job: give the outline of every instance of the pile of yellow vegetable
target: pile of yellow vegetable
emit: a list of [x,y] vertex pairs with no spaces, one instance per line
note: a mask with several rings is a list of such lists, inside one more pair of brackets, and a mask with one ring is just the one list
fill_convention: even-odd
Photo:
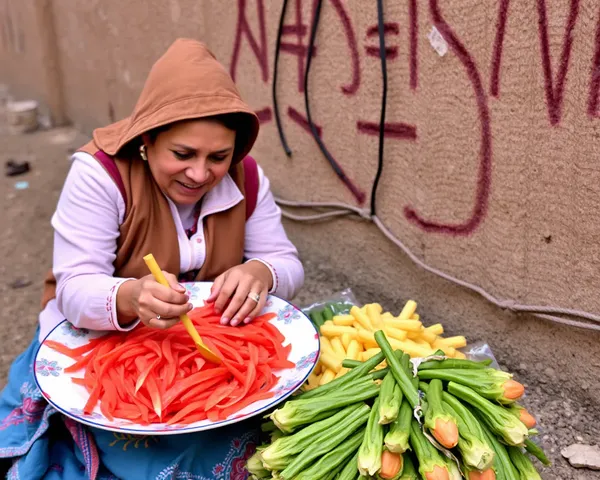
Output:
[[[401,350],[412,357],[426,357],[441,349],[449,358],[465,358],[464,354],[457,349],[467,346],[465,336],[443,337],[444,327],[439,323],[427,327],[423,325],[417,312],[417,303],[410,299],[405,305],[400,314],[396,316],[389,312],[384,312],[380,304],[376,303],[367,304],[362,307],[352,306],[348,314],[337,314],[319,326],[321,350],[319,362],[309,378],[305,389],[309,390],[330,381],[347,373],[348,369],[341,366],[344,359],[366,361],[381,351],[373,334],[378,330],[383,330],[393,348]],[[379,367],[385,367],[385,363]]]

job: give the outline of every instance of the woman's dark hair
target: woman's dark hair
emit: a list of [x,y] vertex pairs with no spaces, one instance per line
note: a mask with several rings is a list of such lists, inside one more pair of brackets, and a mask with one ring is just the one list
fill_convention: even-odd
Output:
[[[236,153],[244,149],[248,142],[252,129],[252,120],[249,114],[243,113],[230,113],[226,114],[198,118],[200,119],[213,120],[219,122],[228,129],[236,132],[234,156],[234,161],[238,161],[242,159],[237,157]],[[194,120],[190,119],[172,123],[155,128],[147,132],[150,142],[154,143],[160,134],[168,130],[178,123]]]

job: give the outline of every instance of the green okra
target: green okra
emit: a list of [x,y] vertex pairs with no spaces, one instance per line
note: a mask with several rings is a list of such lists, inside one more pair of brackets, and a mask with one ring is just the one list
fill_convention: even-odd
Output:
[[464,401],[474,407],[477,411],[480,417],[493,433],[501,437],[509,445],[518,446],[523,445],[529,434],[527,427],[505,407],[495,404],[479,395],[477,392],[470,388],[451,381],[448,384],[448,392]]
[[491,358],[481,361],[477,361],[466,359],[447,359],[441,360],[430,360],[423,362],[418,366],[418,370],[445,369],[486,369],[492,362]]
[[[344,422],[337,426],[330,429],[333,433],[327,440],[319,439],[303,451],[284,469],[278,474],[282,480],[298,480],[300,474],[306,475],[309,471],[314,473],[313,467],[319,463],[322,469],[325,462],[321,463],[324,458],[328,458],[328,462],[332,462],[340,457],[342,462],[347,456],[342,456],[341,452],[345,452],[349,455],[353,453],[362,441],[364,433],[363,425],[368,421],[369,413],[368,411],[365,416],[357,421],[351,422]],[[316,477],[302,476],[307,480]],[[335,455],[328,457],[329,454],[335,450]],[[321,458],[316,464],[314,460]],[[317,469],[316,472],[322,472]],[[339,446],[343,447],[338,449]]]
[[402,368],[401,364],[388,341],[383,331],[380,330],[375,333],[375,338],[385,357],[388,365],[396,381],[410,405],[414,408],[419,404],[419,397],[417,389],[412,382],[412,378],[404,368]]
[[358,469],[360,474],[372,476],[376,474],[380,469],[382,464],[381,459],[383,447],[383,441],[384,433],[383,426],[378,422],[379,414],[380,397],[377,397],[371,410],[361,444],[358,453]]
[[542,480],[541,477],[535,468],[529,457],[523,452],[521,448],[512,446],[508,446],[507,450],[512,463],[520,475],[520,480]]
[[359,379],[351,385],[337,391],[331,392],[327,395],[307,399],[302,396],[292,400],[287,401],[282,407],[278,408],[270,414],[270,418],[280,430],[286,433],[290,433],[300,427],[314,422],[316,418],[326,412],[348,406],[377,396],[379,392],[379,386],[374,383],[369,377]]
[[341,471],[337,480],[356,480],[358,473],[358,449],[350,459],[346,461],[346,463],[344,467]]
[[331,305],[330,307],[329,305],[325,307],[322,312],[324,320],[326,321],[328,320],[332,320],[334,316],[334,312],[332,310]]
[[380,386],[379,403],[379,417],[378,422],[383,425],[393,422],[398,416],[403,397],[402,392],[395,379],[392,373],[388,372],[384,378]]
[[545,466],[550,466],[551,464],[550,460],[547,457],[545,453],[542,448],[531,440],[527,439],[525,442],[525,448],[529,453],[535,457]]
[[367,377],[371,371],[385,359],[383,352],[380,352],[371,358],[342,376],[339,377],[326,384],[303,393],[294,398],[301,399],[307,399],[326,395],[332,391],[338,391],[345,386],[353,383],[362,377]]
[[305,428],[293,434],[279,438],[262,450],[260,456],[264,464],[271,470],[281,470],[285,468],[295,456],[314,443],[316,437],[325,441],[335,434],[335,427],[344,422],[351,423],[357,419],[364,418],[370,408],[365,403],[356,403],[345,408],[329,418],[311,424]]

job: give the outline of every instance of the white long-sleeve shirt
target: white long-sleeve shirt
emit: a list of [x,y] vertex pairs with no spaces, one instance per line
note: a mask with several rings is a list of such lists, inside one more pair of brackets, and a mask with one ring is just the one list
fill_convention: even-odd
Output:
[[[114,277],[114,266],[119,228],[125,216],[125,204],[121,194],[114,182],[98,161],[88,154],[79,152],[72,157],[73,162],[62,191],[52,222],[54,237],[53,271],[57,282],[56,299],[50,301],[39,315],[41,340],[57,325],[66,318],[76,327],[97,330],[124,330],[117,321],[116,295],[120,285],[129,279]],[[303,284],[304,272],[295,247],[288,239],[281,222],[281,211],[274,201],[268,180],[259,165],[259,187],[256,208],[246,223],[245,236],[245,258],[262,261],[269,268],[273,276],[273,287],[270,292],[282,298],[292,299]],[[189,239],[184,231],[194,225],[194,206],[178,206],[168,199],[176,226],[180,255],[180,271],[185,272],[201,268],[204,263],[206,253],[202,223],[207,215],[225,210],[242,201],[243,196],[231,177],[227,175],[204,197],[196,233]]]

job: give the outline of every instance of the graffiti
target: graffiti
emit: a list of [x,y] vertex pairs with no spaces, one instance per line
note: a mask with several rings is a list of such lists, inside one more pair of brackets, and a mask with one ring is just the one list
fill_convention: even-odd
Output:
[[410,85],[411,89],[416,89],[418,84],[418,17],[417,0],[409,0],[410,43]]
[[269,107],[265,107],[265,108],[258,110],[254,112],[257,116],[260,123],[266,123],[272,120],[272,109]]
[[[390,34],[393,35],[399,35],[399,27],[398,23],[385,23],[384,26],[384,35]],[[376,57],[380,58],[381,52],[379,46],[370,46],[365,46],[365,51],[368,56]],[[387,47],[386,45],[385,52],[385,57],[388,59],[395,59],[398,55],[398,46],[393,46]],[[367,33],[367,37],[374,37],[378,36],[378,27],[379,26],[375,25],[368,28]]]
[[[452,235],[470,235],[479,227],[487,214],[492,178],[492,140],[489,98],[500,99],[502,78],[502,60],[510,14],[516,9],[509,0],[498,0],[491,50],[489,85],[484,86],[480,71],[467,45],[462,41],[442,15],[438,0],[429,0],[428,4],[423,2],[421,7],[428,8],[430,19],[448,43],[451,53],[460,63],[474,94],[475,110],[479,124],[478,139],[479,143],[478,164],[472,209],[464,221],[449,223],[442,220],[425,218],[410,204],[403,207],[404,216],[408,221],[424,231]],[[564,3],[568,10],[559,54],[554,61],[550,51],[550,39],[547,0],[535,0],[541,71],[544,83],[543,93],[549,124],[554,127],[560,124],[563,114],[563,107],[575,31],[579,15],[580,0],[570,0]],[[263,81],[267,83],[269,75],[267,62],[263,0],[237,0],[240,9],[231,68],[234,76],[239,59],[239,45],[243,38],[247,41],[263,73]],[[408,11],[406,26],[391,19],[386,19],[383,32],[389,44],[385,46],[384,54],[387,60],[398,60],[402,39],[407,31],[409,86],[411,90],[417,90],[419,83],[419,3],[415,0],[406,0]],[[339,38],[345,40],[348,56],[344,55],[349,66],[350,77],[341,79],[340,91],[345,95],[354,96],[359,92],[361,84],[361,68],[355,30],[343,0],[324,0],[324,5],[329,5],[330,19],[340,25]],[[307,45],[312,23],[302,16],[308,16],[303,7],[307,3],[302,0],[295,0],[295,8],[288,23],[283,26],[282,34],[285,39],[281,44],[280,53],[295,56],[297,61],[297,87],[299,93],[304,93],[304,75],[309,52]],[[586,113],[592,118],[600,118],[600,8],[594,32],[593,57],[590,64],[590,81]],[[383,126],[384,138],[403,141],[416,141],[418,137],[417,126],[407,122],[386,122]],[[365,31],[364,58],[379,57],[381,53],[377,42],[378,26],[370,24]],[[356,133],[369,136],[379,136],[380,123],[358,118],[355,123]],[[289,106],[286,112],[287,117],[310,134],[310,129],[305,115]],[[246,9],[255,2],[259,17],[258,30],[253,35],[246,17]],[[327,48],[327,44],[321,44],[310,53],[312,57]],[[319,139],[326,133],[327,125],[317,126]],[[264,110],[263,121],[269,121],[272,116],[267,106]],[[317,0],[311,0],[313,18]]]
[[499,92],[499,81],[502,50],[507,19],[510,0],[500,0],[498,18],[496,26],[496,35],[494,43],[491,71],[490,90],[491,95],[498,98]]
[[424,230],[430,232],[444,233],[454,235],[468,235],[474,232],[483,220],[486,214],[488,205],[491,181],[492,153],[490,115],[486,96],[478,69],[471,55],[465,46],[458,38],[441,14],[438,4],[438,0],[429,0],[431,19],[448,43],[451,49],[462,64],[471,83],[475,94],[481,129],[481,139],[479,168],[475,202],[471,216],[465,222],[458,224],[447,224],[422,218],[413,207],[406,206],[404,212],[407,219]]
[[539,19],[539,32],[542,56],[545,84],[546,99],[548,108],[550,121],[552,125],[557,125],[560,121],[562,110],[564,87],[567,72],[569,67],[569,63],[573,40],[573,32],[576,22],[579,10],[579,0],[570,0],[570,10],[563,42],[563,47],[557,76],[555,85],[552,73],[552,65],[549,51],[548,28],[546,5],[546,0],[537,0]]
[[[292,120],[303,128],[306,132],[311,133],[310,125],[306,117],[304,116],[294,108],[290,106],[288,109],[288,115]],[[322,127],[315,124],[316,131],[318,136],[322,138]]]
[[22,27],[18,12],[15,8],[15,4],[9,0],[0,0],[0,51],[18,54],[24,53],[25,49],[25,44],[24,31]]
[[[416,127],[405,123],[397,122],[386,122],[384,125],[384,136],[390,138],[403,139],[416,140],[417,136]],[[380,124],[378,123],[358,120],[357,123],[357,130],[361,133],[374,136],[379,136]]]
[[260,66],[263,82],[267,82],[269,78],[269,72],[266,30],[265,12],[263,0],[256,0],[258,17],[260,42],[255,38],[250,27],[246,13],[247,0],[238,0],[238,16],[232,57],[230,65],[230,73],[233,79],[236,80],[236,72],[240,54],[242,39],[246,38]]
[[[308,46],[303,43],[309,32],[307,25],[303,23],[302,4],[302,0],[295,0],[295,7],[294,24],[284,24],[282,28],[282,38],[296,35],[296,43],[281,42],[280,51],[297,56],[297,72],[298,91],[302,93],[304,90],[304,83],[303,83]],[[314,57],[316,54],[316,48],[314,45],[310,55]]]
[[588,103],[588,113],[590,117],[596,117],[600,116],[599,108],[600,84],[600,9],[599,11],[598,20],[596,28],[595,41],[595,52],[593,62]]

